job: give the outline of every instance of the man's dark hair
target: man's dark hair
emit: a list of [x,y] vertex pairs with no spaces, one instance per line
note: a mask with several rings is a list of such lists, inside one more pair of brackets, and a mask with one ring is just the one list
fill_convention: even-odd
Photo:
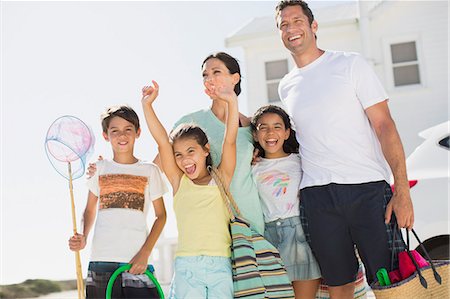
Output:
[[280,1],[279,1],[275,9],[276,13],[275,12],[275,17],[277,25],[277,27],[279,27],[278,20],[279,15],[280,15],[282,10],[287,7],[290,6],[294,6],[298,5],[302,8],[303,12],[307,17],[310,25],[311,25],[314,20],[314,16],[312,12],[307,3],[301,0],[282,0]]
[[105,112],[101,115],[102,129],[104,133],[107,133],[108,128],[111,121],[114,117],[120,117],[126,120],[134,125],[136,132],[137,132],[140,127],[138,115],[136,113],[132,108],[126,105],[117,105],[119,106],[114,106],[107,108]]

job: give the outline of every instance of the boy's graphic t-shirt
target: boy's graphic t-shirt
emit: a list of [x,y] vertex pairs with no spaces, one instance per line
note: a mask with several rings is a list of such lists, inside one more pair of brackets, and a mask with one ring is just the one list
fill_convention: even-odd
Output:
[[116,262],[128,263],[142,247],[149,233],[147,222],[148,209],[151,208],[151,201],[156,200],[168,191],[158,167],[151,163],[139,161],[133,164],[120,164],[108,159],[96,163],[97,167],[97,172],[92,178],[88,179],[89,190],[98,197],[98,210],[92,244],[91,261]]
[[289,156],[275,159],[263,159],[254,166],[252,170],[254,179],[256,183],[263,211],[265,223],[279,219],[283,219],[299,215],[299,187],[302,175],[300,158],[298,154],[290,154]]

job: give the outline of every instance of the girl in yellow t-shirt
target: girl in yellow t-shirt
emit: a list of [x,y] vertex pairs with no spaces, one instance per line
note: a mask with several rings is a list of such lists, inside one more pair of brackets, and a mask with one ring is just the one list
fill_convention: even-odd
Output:
[[[228,188],[234,172],[236,163],[236,140],[238,128],[239,117],[237,97],[234,91],[234,87],[240,79],[239,74],[231,74],[223,62],[215,58],[210,58],[203,64],[203,76],[207,94],[213,99],[225,102],[227,106],[226,129],[222,149],[222,161],[227,161],[219,165],[217,169],[213,169],[207,136],[201,128],[191,124],[181,124],[171,133],[170,138],[154,112],[152,105],[158,94],[159,88],[157,83],[153,81],[153,86],[147,86],[143,88],[143,94],[142,103],[149,130],[158,144],[162,167],[173,188],[174,200],[174,208],[177,220],[178,232],[178,246],[175,263],[175,272],[169,298],[233,298],[233,287],[230,256],[231,237],[228,228],[230,216],[221,196],[220,188]],[[215,182],[210,173],[215,171],[221,178],[221,182]]]

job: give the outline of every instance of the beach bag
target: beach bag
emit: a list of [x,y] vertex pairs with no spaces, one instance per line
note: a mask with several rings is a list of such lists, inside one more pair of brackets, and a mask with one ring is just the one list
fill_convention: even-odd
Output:
[[[410,276],[399,281],[386,286],[381,286],[377,280],[370,286],[377,299],[405,298],[424,299],[450,299],[449,274],[449,261],[433,261],[425,248],[414,230],[411,230],[418,242],[428,262],[428,265],[420,267],[409,248],[409,231],[407,231],[407,241],[405,253],[404,258],[409,258],[409,262],[399,260],[399,267],[405,267],[410,268],[411,263],[414,267],[414,271]],[[401,273],[407,273],[407,269],[398,270]],[[395,241],[396,235],[394,229],[393,241]],[[393,250],[392,254],[396,254]]]
[[261,235],[255,231],[247,221],[240,216],[236,216],[231,221],[230,225],[232,240],[231,254],[234,291],[234,298],[294,298],[293,288],[277,249]]
[[[276,298],[278,299],[289,298],[295,299],[293,288],[290,280],[285,269],[278,250],[251,226],[249,222],[242,217],[238,208],[234,200],[229,191],[224,188],[219,186],[226,206],[230,215],[230,229],[232,242],[231,247],[232,274],[233,276],[234,298],[257,299]],[[218,185],[224,186],[217,170],[210,171]]]

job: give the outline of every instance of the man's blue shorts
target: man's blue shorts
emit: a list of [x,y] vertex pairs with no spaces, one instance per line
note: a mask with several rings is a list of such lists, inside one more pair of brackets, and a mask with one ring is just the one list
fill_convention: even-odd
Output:
[[304,231],[312,250],[318,261],[322,275],[328,285],[333,286],[341,286],[354,281],[358,271],[358,261],[354,251],[355,244],[365,267],[367,280],[370,284],[376,276],[377,269],[386,268],[389,272],[391,263],[391,251],[393,246],[403,251],[403,245],[399,239],[392,245],[392,236],[395,217],[392,217],[391,224],[385,225],[385,210],[392,196],[391,187],[384,181],[379,181],[360,184],[332,184],[304,188],[300,192],[300,215]]

